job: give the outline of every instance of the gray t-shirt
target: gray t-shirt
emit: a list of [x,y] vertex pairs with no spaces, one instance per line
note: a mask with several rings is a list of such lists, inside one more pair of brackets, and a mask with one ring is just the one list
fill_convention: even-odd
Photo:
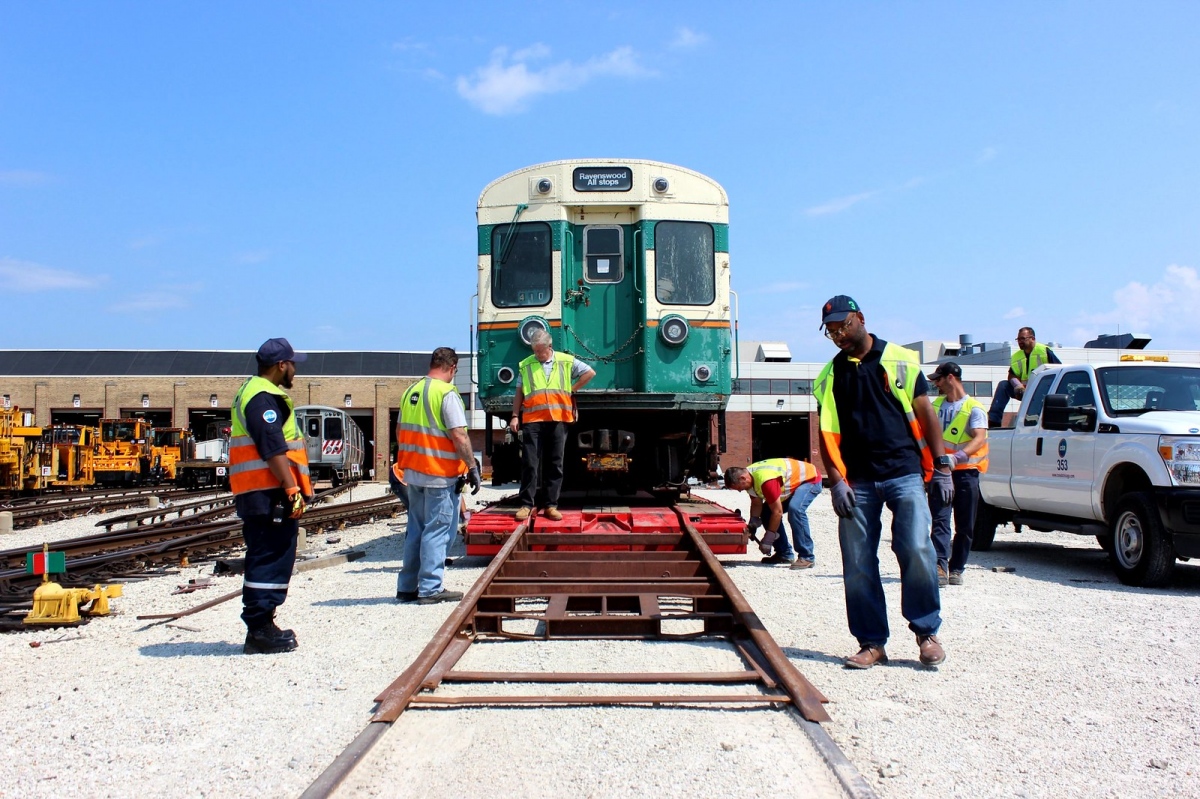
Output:
[[[468,427],[463,402],[459,392],[455,391],[447,394],[443,399],[441,408],[442,422],[447,430]],[[442,488],[453,487],[458,478],[429,475],[412,469],[405,468],[405,481],[408,485],[426,488]]]
[[[573,363],[570,379],[573,385],[580,377],[590,372],[594,371],[589,365],[579,359],[575,359]],[[549,361],[541,364],[547,377],[549,377],[553,368],[554,358]],[[522,381],[519,369],[516,384],[516,388],[522,388]]]

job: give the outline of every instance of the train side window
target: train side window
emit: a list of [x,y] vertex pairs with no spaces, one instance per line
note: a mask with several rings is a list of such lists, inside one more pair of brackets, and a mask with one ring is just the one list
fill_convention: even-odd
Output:
[[552,279],[552,234],[549,224],[541,222],[512,224],[500,224],[493,227],[491,235],[491,300],[496,307],[535,307],[548,305],[551,301]]
[[620,283],[623,279],[623,232],[621,226],[592,226],[584,229],[584,251],[585,255],[584,274],[585,280],[590,283]]
[[342,418],[331,416],[324,419],[324,436],[325,440],[343,440],[343,429]]
[[321,433],[320,426],[320,419],[317,417],[308,417],[306,425],[306,436],[313,438],[319,438]]
[[715,299],[715,255],[713,226],[707,223],[662,221],[655,226],[654,243],[656,279],[656,297],[660,303],[678,305],[710,305]]

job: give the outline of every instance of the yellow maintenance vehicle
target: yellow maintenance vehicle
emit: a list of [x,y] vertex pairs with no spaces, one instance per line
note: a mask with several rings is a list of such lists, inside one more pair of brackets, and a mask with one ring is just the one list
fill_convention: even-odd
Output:
[[159,460],[163,480],[174,482],[178,479],[178,463],[185,461],[191,461],[194,457],[195,444],[193,432],[186,428],[153,428],[152,433],[152,455]]
[[126,418],[122,419],[101,419],[100,424],[100,438],[95,448],[93,466],[96,485],[134,485],[159,482],[162,478],[161,457],[156,458],[153,451],[152,425],[144,418]]
[[[9,492],[20,492],[31,486],[25,485],[30,472],[35,470],[35,444],[40,441],[42,430],[34,424],[34,414],[15,408],[0,408],[0,491]],[[40,474],[40,468],[36,470]]]
[[91,487],[94,483],[94,451],[99,442],[99,428],[71,425],[56,425],[42,429],[40,441],[35,445],[34,462],[37,471],[36,480],[30,480],[34,475],[27,476],[27,488],[32,481],[37,489],[47,488],[66,489]]

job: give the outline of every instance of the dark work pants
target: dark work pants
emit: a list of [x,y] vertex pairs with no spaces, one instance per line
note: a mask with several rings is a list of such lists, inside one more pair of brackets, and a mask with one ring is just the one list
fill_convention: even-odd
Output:
[[286,518],[279,524],[272,524],[269,516],[249,516],[242,521],[246,547],[242,618],[249,629],[255,629],[270,622],[274,616],[275,609],[285,601],[296,555],[299,521]]
[[[932,522],[932,537],[938,563],[949,571],[963,571],[970,554],[979,498],[979,473],[977,469],[953,470],[954,497],[951,505],[943,505],[939,492],[932,492],[929,499]],[[955,532],[951,544],[951,515],[953,515]]]
[[564,453],[567,431],[565,422],[530,422],[521,427],[522,449],[522,475],[520,501],[522,506],[533,507],[537,506],[539,482],[539,464],[541,468],[541,481],[545,491],[544,496],[546,506],[557,506],[563,480]]

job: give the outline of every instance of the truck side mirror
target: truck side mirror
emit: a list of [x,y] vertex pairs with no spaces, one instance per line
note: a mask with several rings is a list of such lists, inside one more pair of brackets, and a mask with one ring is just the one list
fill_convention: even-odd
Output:
[[1068,397],[1064,394],[1050,394],[1045,397],[1041,418],[1042,428],[1046,430],[1061,431],[1091,432],[1095,430],[1097,418],[1097,412],[1094,407],[1084,406],[1068,406]]

